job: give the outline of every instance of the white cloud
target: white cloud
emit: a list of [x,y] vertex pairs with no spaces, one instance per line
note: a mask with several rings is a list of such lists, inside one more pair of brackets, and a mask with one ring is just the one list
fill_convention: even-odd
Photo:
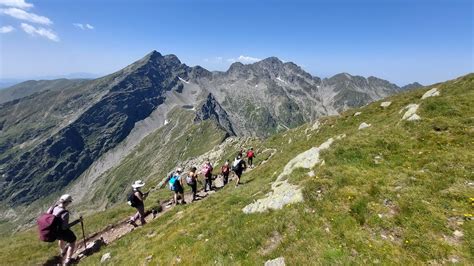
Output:
[[221,64],[223,62],[224,58],[221,56],[215,56],[217,57],[208,58],[204,58],[203,61],[206,62],[212,63],[215,64]]
[[95,27],[90,24],[86,23],[87,24],[77,23],[73,23],[74,26],[82,30],[90,29],[89,30],[95,29],[93,28]]
[[83,24],[79,23],[73,23],[74,26],[83,30],[85,29]]
[[10,7],[14,7],[23,9],[27,9],[33,7],[34,5],[30,3],[26,3],[25,0],[0,0],[0,5],[2,5]]
[[15,30],[15,28],[9,25],[10,26],[4,26],[0,27],[0,33],[7,33],[11,32]]
[[230,58],[226,60],[231,63],[237,62],[247,63],[254,63],[261,60],[261,59],[249,56],[240,55],[238,58]]
[[50,40],[58,42],[59,41],[59,37],[52,31],[50,29],[46,29],[41,27],[37,28],[33,26],[26,23],[21,23],[21,26],[23,30],[24,31],[28,34],[32,36],[39,36],[44,37]]
[[40,24],[46,25],[50,25],[54,23],[48,18],[43,16],[37,15],[33,13],[27,12],[21,9],[15,8],[8,8],[6,9],[0,9],[0,13],[2,13],[18,19]]

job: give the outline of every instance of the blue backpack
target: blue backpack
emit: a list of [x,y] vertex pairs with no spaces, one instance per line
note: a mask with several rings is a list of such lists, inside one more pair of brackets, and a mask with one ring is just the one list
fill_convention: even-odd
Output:
[[175,189],[175,183],[179,180],[179,176],[173,175],[169,178],[169,181],[168,182],[170,190],[174,191]]

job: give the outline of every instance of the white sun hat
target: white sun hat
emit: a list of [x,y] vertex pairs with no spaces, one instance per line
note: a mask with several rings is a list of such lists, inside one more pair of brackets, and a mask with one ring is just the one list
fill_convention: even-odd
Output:
[[67,194],[65,194],[61,196],[59,200],[59,202],[63,203],[66,202],[72,202],[72,198],[71,195]]
[[139,188],[144,186],[146,184],[141,180],[136,180],[132,185],[133,188]]
[[183,169],[180,167],[179,166],[176,170],[176,172],[180,172],[179,173],[183,172]]

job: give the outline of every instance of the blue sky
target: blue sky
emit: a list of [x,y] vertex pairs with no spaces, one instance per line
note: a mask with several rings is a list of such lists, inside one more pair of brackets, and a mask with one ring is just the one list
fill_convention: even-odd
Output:
[[0,0],[0,78],[31,78],[84,72],[102,75],[115,71],[142,57],[153,49],[165,54],[173,53],[189,66],[200,65],[210,70],[226,70],[233,61],[248,63],[271,56],[276,56],[285,61],[293,61],[315,76],[325,77],[344,72],[356,75],[381,77],[401,85],[415,81],[427,84],[447,80],[473,71],[473,26],[474,14],[472,0],[426,0],[304,1],[277,1],[171,0],[167,1],[137,0]]

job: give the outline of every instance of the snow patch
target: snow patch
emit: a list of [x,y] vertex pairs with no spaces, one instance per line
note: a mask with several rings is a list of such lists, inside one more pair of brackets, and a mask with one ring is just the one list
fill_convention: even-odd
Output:
[[188,84],[189,84],[189,81],[187,81],[182,78],[178,76],[179,80],[180,80],[185,83]]
[[170,121],[169,120],[165,120],[164,123],[164,125],[166,125],[170,123]]
[[439,96],[440,94],[440,93],[436,87],[434,88],[433,88],[427,91],[421,98],[422,100],[430,97]]
[[286,84],[287,82],[281,79],[279,75],[276,79],[281,82]]

